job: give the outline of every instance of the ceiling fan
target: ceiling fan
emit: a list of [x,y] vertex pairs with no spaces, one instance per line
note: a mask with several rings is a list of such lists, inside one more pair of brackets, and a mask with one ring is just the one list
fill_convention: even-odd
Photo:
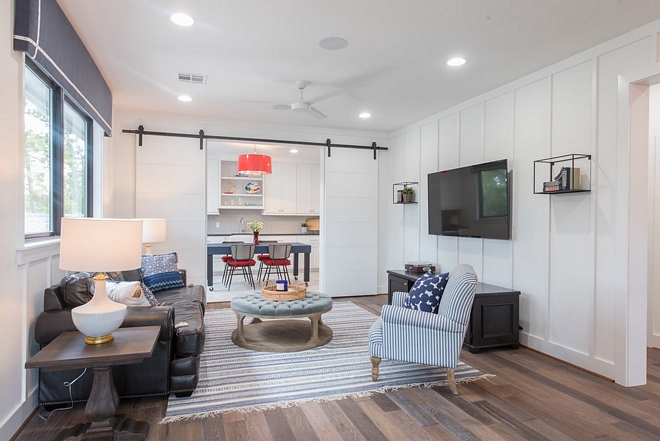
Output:
[[291,110],[302,113],[307,113],[318,119],[322,119],[327,118],[327,116],[312,106],[313,104],[336,96],[342,93],[340,90],[333,91],[307,99],[304,98],[304,90],[309,84],[309,82],[301,80],[294,82],[300,91],[300,100],[288,105],[282,104],[274,106],[275,109],[282,110]]

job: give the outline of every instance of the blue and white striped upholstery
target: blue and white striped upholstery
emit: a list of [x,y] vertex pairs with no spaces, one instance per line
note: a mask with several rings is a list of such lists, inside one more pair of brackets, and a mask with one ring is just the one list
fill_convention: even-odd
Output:
[[452,368],[456,367],[465,334],[476,289],[477,277],[471,265],[459,265],[450,274],[437,314],[403,308],[406,293],[394,293],[392,304],[383,306],[381,316],[374,324],[369,333],[371,357],[396,360]]

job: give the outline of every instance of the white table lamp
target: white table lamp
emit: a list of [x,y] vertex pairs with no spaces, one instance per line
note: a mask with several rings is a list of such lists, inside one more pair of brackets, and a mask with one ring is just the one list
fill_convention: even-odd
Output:
[[79,218],[61,218],[60,268],[69,271],[99,272],[94,278],[95,288],[93,298],[87,304],[71,309],[72,319],[77,329],[87,336],[86,344],[97,344],[109,342],[115,338],[111,334],[122,324],[127,312],[127,306],[108,299],[106,288],[107,277],[102,271],[122,271],[141,267],[142,222],[138,220]]
[[162,242],[166,240],[166,219],[154,218],[141,219],[143,223],[143,230],[142,243],[145,243],[145,255],[152,255],[152,243]]

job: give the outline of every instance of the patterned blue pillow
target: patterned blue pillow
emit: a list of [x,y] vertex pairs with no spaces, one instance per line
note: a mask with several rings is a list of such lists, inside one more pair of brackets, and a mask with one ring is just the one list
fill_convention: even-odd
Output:
[[140,282],[140,285],[143,291],[143,293],[145,297],[152,307],[153,306],[158,306],[159,304],[158,300],[156,298],[150,289],[146,286],[144,282]]
[[174,288],[184,287],[185,285],[178,271],[176,252],[167,254],[151,255],[143,255],[141,268],[144,284],[153,292]]
[[439,304],[442,297],[443,292],[448,280],[449,273],[434,275],[430,270],[417,280],[413,286],[405,299],[404,305],[406,308],[428,312],[437,313]]

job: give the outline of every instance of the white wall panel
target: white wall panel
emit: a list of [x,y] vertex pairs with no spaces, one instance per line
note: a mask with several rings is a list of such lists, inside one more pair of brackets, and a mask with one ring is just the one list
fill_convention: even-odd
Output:
[[[504,159],[508,159],[509,171],[513,165],[514,121],[514,92],[510,92],[484,102],[484,161],[490,161]],[[484,239],[483,244],[483,267],[482,282],[512,288],[513,242],[509,240],[494,240]],[[511,207],[513,206],[513,193],[511,193],[509,202]],[[509,183],[513,184],[513,174]]]
[[460,112],[460,150],[459,157],[461,166],[471,165],[483,162],[484,152],[483,135],[484,107],[483,102]]
[[[177,251],[179,260],[178,267],[187,270],[188,283],[206,285],[206,279],[206,155],[205,150],[200,150],[198,141],[161,137],[144,137],[143,146],[136,149],[136,188],[135,192],[136,210],[136,218],[165,218],[167,222],[167,241],[153,244],[154,252],[164,252]],[[187,209],[175,214],[171,207]]]
[[473,267],[479,280],[482,281],[483,277],[483,239],[464,237],[458,237],[458,264],[468,264]]
[[515,90],[514,105],[514,134],[515,152],[513,164],[513,241],[513,287],[521,291],[520,306],[520,323],[523,328],[521,343],[527,344],[527,335],[542,339],[547,338],[549,239],[549,196],[532,194],[533,160],[550,156],[550,84],[547,78]]
[[660,348],[660,270],[660,222],[660,186],[660,140],[660,84],[650,87],[649,109],[649,216],[649,283],[647,325],[648,329],[647,346]]
[[[459,167],[459,113],[452,113],[438,121],[438,170],[440,171]],[[438,252],[437,253],[437,262],[442,272],[449,272],[458,264],[458,239],[453,237],[439,236],[437,239]]]
[[[374,160],[372,155],[361,150],[333,149],[331,158],[324,157],[325,177],[325,207],[334,207],[332,215],[324,218],[325,250],[325,276],[324,289],[326,293],[332,296],[373,295],[378,293],[378,190],[379,185],[378,174],[378,161]],[[348,267],[346,259],[347,255],[356,256],[366,264]],[[348,204],[343,199],[355,199]]]
[[438,123],[434,122],[421,127],[420,160],[420,168],[419,189],[417,197],[420,221],[419,236],[419,242],[420,246],[419,255],[419,260],[436,263],[437,257],[437,236],[428,234],[428,173],[438,172]]
[[[379,170],[378,225],[378,274],[377,279],[378,289],[378,293],[386,293],[388,289],[388,279],[386,271],[390,268],[391,239],[390,224],[391,211],[393,207],[392,198],[392,184],[389,177],[389,167],[390,149],[386,152],[382,152],[378,153]],[[329,214],[327,207],[324,213]]]
[[383,221],[389,222],[390,235],[389,239],[390,247],[390,261],[387,269],[403,269],[405,260],[404,255],[404,206],[394,205],[392,193],[393,189],[392,184],[405,181],[405,171],[401,164],[404,164],[404,135],[392,138],[391,147],[388,153],[388,157],[389,165],[388,170],[389,187],[388,192],[390,196],[389,204],[390,208],[390,218]]
[[[593,319],[593,253],[591,231],[591,211],[592,201],[590,192],[577,194],[549,196],[551,209],[550,226],[550,259],[549,314],[551,321],[549,341],[587,355],[590,351],[590,342]],[[591,153],[593,127],[592,112],[592,62],[588,61],[552,75],[552,155],[557,156],[572,153]],[[567,163],[562,166],[571,166]]]
[[626,210],[627,201],[618,199],[621,185],[617,180],[620,174],[619,153],[617,143],[617,122],[618,78],[620,74],[635,65],[648,62],[651,40],[646,38],[598,57],[598,95],[597,156],[592,163],[594,182],[591,186],[596,198],[595,213],[596,217],[595,236],[597,257],[595,264],[595,357],[606,362],[614,363],[616,349],[613,344],[616,336],[615,322],[626,304],[621,294],[627,291],[626,275],[627,257],[618,252],[624,244],[625,239],[618,236],[617,228],[622,224],[620,210]]
[[[399,207],[404,213],[404,262],[419,260],[419,251],[420,247],[419,236],[419,204],[403,205]],[[406,133],[404,137],[405,147],[405,153],[404,160],[405,168],[404,181],[411,182],[419,182],[420,178],[420,129],[416,129]],[[415,200],[419,202],[419,192],[415,196]],[[414,188],[419,190],[419,185]]]

